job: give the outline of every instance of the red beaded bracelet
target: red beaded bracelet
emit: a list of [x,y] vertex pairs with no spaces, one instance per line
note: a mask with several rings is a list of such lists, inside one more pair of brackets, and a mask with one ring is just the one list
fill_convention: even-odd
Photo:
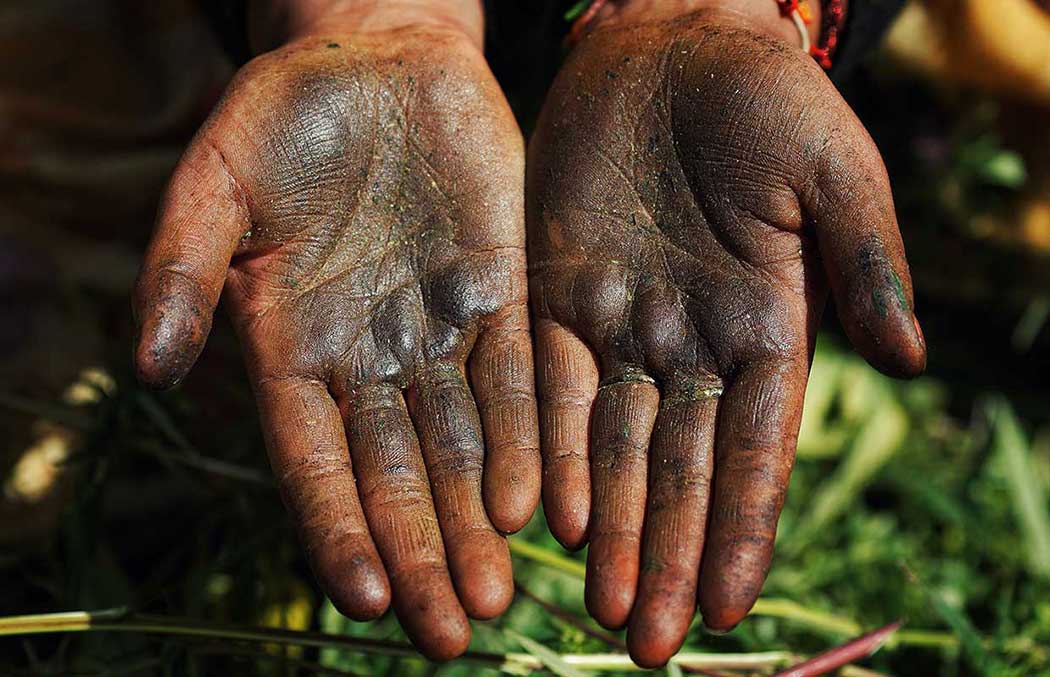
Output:
[[821,8],[822,17],[820,38],[817,45],[812,46],[806,26],[811,23],[812,17],[806,0],[775,0],[780,9],[782,15],[793,20],[800,33],[803,50],[813,56],[823,68],[830,69],[832,65],[832,56],[837,46],[840,32],[845,16],[844,0],[823,0]]
[[824,69],[832,68],[832,57],[838,45],[840,32],[843,26],[846,15],[844,0],[823,0],[822,9],[821,35],[817,45],[811,48],[810,53]]
[[[799,30],[802,41],[802,46],[824,69],[830,69],[832,65],[832,58],[839,41],[839,36],[845,17],[845,0],[822,0],[821,10],[822,16],[820,37],[816,45],[812,45],[806,25],[812,22],[812,16],[807,4],[807,0],[775,0],[782,14],[794,21]],[[574,22],[567,39],[570,44],[577,42],[582,36],[587,26],[609,0],[593,0]]]

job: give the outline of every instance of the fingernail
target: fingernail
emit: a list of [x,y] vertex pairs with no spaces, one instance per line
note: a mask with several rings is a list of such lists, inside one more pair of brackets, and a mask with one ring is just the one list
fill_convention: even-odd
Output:
[[711,628],[705,625],[701,625],[703,631],[707,634],[715,636],[722,636],[728,634],[734,630],[738,625],[733,625],[726,629],[717,629]]
[[915,331],[921,346],[925,349],[926,344],[923,331],[917,318],[913,314],[913,323]]

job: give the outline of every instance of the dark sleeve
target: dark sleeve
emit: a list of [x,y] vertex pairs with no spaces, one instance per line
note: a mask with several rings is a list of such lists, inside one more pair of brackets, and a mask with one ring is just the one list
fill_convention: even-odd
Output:
[[905,0],[849,0],[846,17],[838,49],[833,58],[833,65],[829,74],[836,85],[841,85],[872,50],[876,47],[896,15],[905,4]]
[[250,60],[252,56],[247,33],[247,10],[248,0],[197,0],[196,4],[206,17],[223,49],[234,65],[239,67]]

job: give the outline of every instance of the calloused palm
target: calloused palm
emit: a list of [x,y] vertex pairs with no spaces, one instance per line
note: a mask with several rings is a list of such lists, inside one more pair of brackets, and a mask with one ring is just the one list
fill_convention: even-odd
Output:
[[514,592],[504,532],[516,531],[528,521],[538,500],[540,476],[524,253],[523,144],[513,117],[476,46],[460,35],[438,29],[400,30],[385,34],[330,35],[301,40],[247,64],[192,143],[172,178],[138,284],[136,305],[142,331],[135,359],[143,381],[162,388],[185,375],[201,350],[224,282],[227,304],[245,352],[275,475],[322,587],[342,612],[359,620],[382,614],[391,600],[411,639],[432,658],[449,658],[464,651],[471,635],[466,617],[490,618],[505,610]]
[[628,646],[639,664],[660,665],[681,645],[698,600],[707,627],[725,630],[740,622],[757,598],[771,560],[775,531],[793,461],[813,341],[829,285],[848,336],[871,363],[891,374],[914,375],[924,368],[925,348],[912,311],[912,290],[885,169],[868,134],[818,66],[800,50],[762,34],[735,12],[698,11],[669,18],[655,11],[647,18],[602,24],[574,49],[553,87],[530,145],[527,172],[530,289],[536,325],[545,511],[555,537],[572,549],[589,541],[586,599],[590,613],[606,627],[629,625]]

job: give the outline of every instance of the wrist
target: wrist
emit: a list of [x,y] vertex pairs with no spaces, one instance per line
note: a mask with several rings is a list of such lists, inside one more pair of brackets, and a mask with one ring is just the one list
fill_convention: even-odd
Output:
[[409,28],[430,28],[461,33],[481,50],[483,45],[483,14],[480,0],[272,0],[254,5],[248,18],[249,32],[253,49],[257,52],[267,51],[287,42],[312,36],[381,32]]
[[[608,25],[636,23],[642,21],[665,20],[686,14],[699,13],[728,16],[745,22],[753,29],[770,37],[800,48],[804,45],[799,28],[791,18],[783,14],[776,0],[607,0],[589,22],[586,30]],[[810,20],[805,26],[811,44],[816,44],[819,39],[821,30],[821,0],[811,0],[808,4]]]

